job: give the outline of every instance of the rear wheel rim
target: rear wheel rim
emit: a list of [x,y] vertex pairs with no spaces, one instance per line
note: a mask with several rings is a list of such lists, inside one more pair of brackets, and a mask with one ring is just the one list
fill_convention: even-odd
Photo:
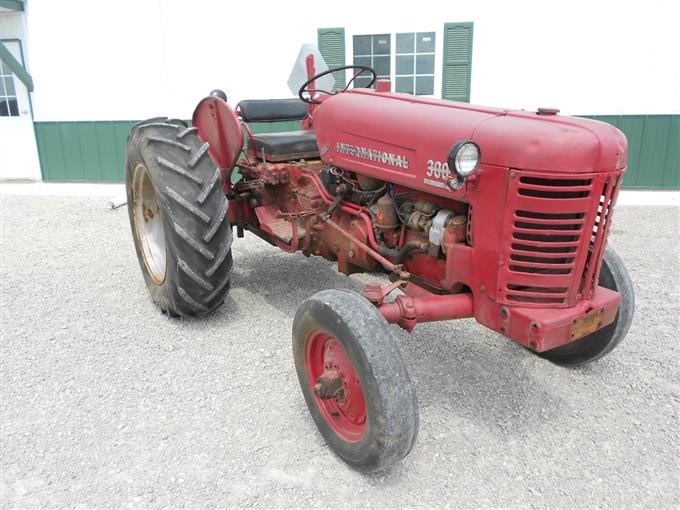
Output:
[[[366,401],[359,377],[351,360],[342,344],[332,335],[324,331],[312,331],[306,342],[305,357],[308,381],[312,395],[323,418],[334,431],[343,439],[350,442],[358,442],[364,437],[366,430]],[[314,388],[320,376],[329,371],[335,371],[339,373],[342,381],[341,389],[336,397],[323,399],[316,395]]]
[[148,170],[142,163],[137,163],[133,171],[133,215],[135,228],[146,268],[149,275],[154,282],[159,285],[164,282],[166,275],[166,268],[167,260],[164,230],[160,209],[160,204]]

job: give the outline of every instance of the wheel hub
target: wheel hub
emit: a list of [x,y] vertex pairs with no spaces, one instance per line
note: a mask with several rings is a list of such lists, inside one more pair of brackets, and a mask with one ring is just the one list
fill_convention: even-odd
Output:
[[318,379],[314,387],[314,392],[319,398],[323,399],[336,398],[341,391],[343,386],[342,375],[336,370],[325,370]]
[[365,398],[358,375],[350,358],[343,346],[337,339],[324,332],[315,332],[310,337],[307,344],[307,365],[310,384],[317,399],[317,404],[322,414],[331,427],[340,435],[348,441],[358,441],[363,437],[366,427],[366,405]]

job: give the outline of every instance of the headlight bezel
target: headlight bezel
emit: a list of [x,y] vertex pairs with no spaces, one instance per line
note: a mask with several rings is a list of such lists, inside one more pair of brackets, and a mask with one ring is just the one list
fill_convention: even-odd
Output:
[[[472,175],[478,171],[481,160],[481,150],[478,144],[471,140],[460,140],[453,145],[448,154],[448,163],[449,169],[453,169],[457,176],[463,179],[469,178]],[[466,147],[474,148],[477,156],[474,166],[470,169],[461,169],[460,165],[459,156],[464,156],[461,152]]]

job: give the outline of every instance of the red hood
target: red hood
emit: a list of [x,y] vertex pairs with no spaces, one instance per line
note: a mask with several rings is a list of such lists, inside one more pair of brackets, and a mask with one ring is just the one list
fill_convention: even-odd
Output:
[[459,140],[468,139],[475,141],[481,148],[482,164],[548,172],[589,173],[617,170],[626,167],[627,147],[625,136],[611,125],[587,119],[483,107],[454,102],[419,98],[412,96],[359,89],[329,97],[320,105],[314,114],[314,127],[323,159],[336,165],[361,171],[361,164],[335,151],[336,143],[351,143],[379,147],[383,150],[407,153],[413,164],[423,168],[428,160],[445,161],[452,145]]

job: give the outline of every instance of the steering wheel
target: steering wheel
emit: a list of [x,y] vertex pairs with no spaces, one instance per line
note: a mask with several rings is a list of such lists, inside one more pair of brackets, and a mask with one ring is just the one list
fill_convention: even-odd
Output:
[[[322,102],[312,98],[314,93],[321,93],[329,95],[333,95],[347,91],[350,86],[363,72],[367,72],[371,73],[371,79],[366,88],[370,88],[375,82],[377,78],[377,73],[373,68],[359,65],[348,65],[340,67],[333,68],[317,74],[312,77],[301,86],[298,93],[299,98],[304,102],[310,104],[319,104]],[[359,71],[355,73],[342,90],[334,91],[329,91],[317,89],[308,89],[307,86],[314,81],[320,78],[336,71],[341,71],[347,69],[358,69]],[[302,94],[307,93],[307,98]]]

